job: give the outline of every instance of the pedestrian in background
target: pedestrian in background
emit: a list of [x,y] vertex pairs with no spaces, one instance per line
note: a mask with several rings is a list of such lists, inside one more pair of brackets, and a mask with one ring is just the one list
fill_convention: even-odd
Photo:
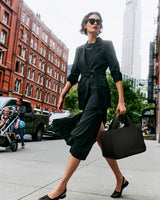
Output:
[[[25,122],[24,121],[24,115],[26,112],[26,108],[27,107],[23,106],[23,100],[22,98],[18,98],[16,102],[16,107],[15,105],[16,111],[15,113],[17,113],[19,117],[18,116],[18,120]],[[25,146],[24,141],[24,137],[25,127],[21,127],[19,126],[17,130],[18,130],[18,133],[20,137],[21,141],[21,149],[24,149]],[[12,123],[11,129],[11,133],[15,133],[15,125],[16,121],[13,125]]]
[[[83,110],[81,117],[78,123],[73,130],[67,140],[67,144],[71,146],[70,151],[71,154],[64,174],[62,178],[57,186],[52,192],[45,196],[40,198],[39,200],[56,200],[61,199],[66,197],[67,188],[67,184],[70,178],[74,172],[77,168],[81,160],[85,160],[91,149],[94,143],[97,141],[101,148],[100,135],[100,131],[104,131],[104,125],[106,121],[107,109],[110,105],[110,93],[108,83],[106,77],[106,71],[109,65],[110,72],[113,78],[117,87],[119,98],[116,113],[124,114],[126,111],[124,100],[122,82],[122,76],[120,71],[119,66],[113,45],[111,41],[102,40],[98,35],[101,33],[102,25],[102,20],[101,15],[97,12],[91,12],[83,18],[81,25],[81,32],[89,37],[87,43],[77,48],[76,51],[75,57],[70,76],[68,77],[67,82],[60,96],[58,101],[57,108],[59,112],[63,112],[62,108],[63,106],[65,96],[74,84],[78,83],[78,92],[79,108]],[[124,177],[121,172],[118,166],[117,161],[110,159],[105,158],[109,164],[115,175],[117,183],[116,187],[111,197],[116,198],[121,197],[122,191],[128,184],[128,182]],[[78,81],[79,75],[81,75],[81,79]]]

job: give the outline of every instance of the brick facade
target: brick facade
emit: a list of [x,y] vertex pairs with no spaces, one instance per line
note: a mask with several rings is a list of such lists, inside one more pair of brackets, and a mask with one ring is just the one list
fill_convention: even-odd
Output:
[[33,109],[36,112],[45,113],[49,113],[56,109],[56,105],[58,97],[62,90],[66,82],[67,72],[68,50],[64,43],[62,43],[42,21],[33,12],[26,4],[23,0],[18,0],[10,1],[12,9],[9,13],[7,9],[7,1],[0,1],[0,5],[3,12],[0,12],[0,19],[3,19],[5,12],[8,12],[9,19],[10,23],[10,28],[3,28],[3,23],[0,24],[0,35],[3,29],[7,32],[6,37],[5,44],[0,43],[0,49],[6,49],[7,51],[1,53],[3,57],[3,60],[0,64],[0,83],[3,87],[0,87],[0,92],[5,96],[18,97],[22,97],[32,103]]

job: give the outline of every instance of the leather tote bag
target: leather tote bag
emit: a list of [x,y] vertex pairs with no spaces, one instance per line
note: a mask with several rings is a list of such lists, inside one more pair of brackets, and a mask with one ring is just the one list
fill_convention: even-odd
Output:
[[128,115],[125,114],[125,119],[124,126],[122,127],[118,127],[119,125],[119,113],[117,113],[112,121],[108,130],[106,131],[101,131],[100,135],[102,147],[102,153],[104,157],[114,159],[119,159],[134,155],[146,151],[146,147],[142,133],[141,127],[137,125],[134,124],[131,120]]

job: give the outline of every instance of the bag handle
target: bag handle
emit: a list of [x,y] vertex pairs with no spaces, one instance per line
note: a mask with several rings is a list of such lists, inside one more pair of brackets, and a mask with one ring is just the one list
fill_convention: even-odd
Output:
[[[113,129],[117,129],[119,124],[118,121],[119,123],[119,119],[120,113],[118,112],[114,117],[109,127],[109,130]],[[129,116],[126,114],[125,115],[125,122],[124,123],[125,127],[129,127],[129,126],[133,125],[133,123]]]

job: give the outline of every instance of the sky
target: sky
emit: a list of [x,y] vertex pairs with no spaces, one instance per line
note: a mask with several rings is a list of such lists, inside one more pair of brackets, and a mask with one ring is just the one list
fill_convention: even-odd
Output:
[[[76,47],[80,46],[86,42],[88,38],[84,35],[79,32],[82,19],[88,13],[92,11],[98,11],[102,15],[103,21],[103,29],[100,35],[101,39],[110,40],[113,42],[120,65],[121,65],[122,46],[123,30],[123,25],[126,0],[44,0],[24,0],[25,2],[35,14],[38,13],[41,15],[41,21],[44,22],[49,29],[66,45],[69,50],[68,64],[72,64],[74,59],[75,51]],[[141,53],[140,51],[142,61],[141,66],[141,78],[148,78],[149,54],[149,43],[155,38],[157,25],[156,23],[158,8],[158,0],[137,0],[141,2],[141,12],[142,16],[141,33]]]

